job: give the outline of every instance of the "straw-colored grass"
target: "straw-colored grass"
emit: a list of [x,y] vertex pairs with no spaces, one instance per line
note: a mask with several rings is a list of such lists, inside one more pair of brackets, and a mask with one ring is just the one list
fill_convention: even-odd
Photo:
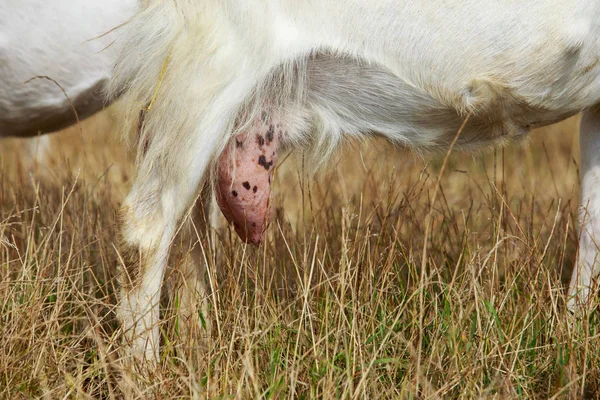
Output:
[[[52,158],[44,163],[19,162],[23,141],[3,142],[1,195],[0,344],[0,398],[122,398],[125,385],[136,398],[515,398],[595,398],[600,396],[600,318],[596,312],[576,319],[565,309],[565,288],[576,256],[578,184],[577,119],[534,133],[532,143],[475,155],[451,155],[435,203],[431,202],[443,155],[421,157],[381,142],[348,145],[316,179],[307,178],[302,169],[302,153],[288,158],[278,172],[275,202],[277,209],[266,243],[257,249],[242,245],[231,231],[219,232],[215,255],[204,242],[212,285],[209,312],[187,321],[177,321],[172,311],[178,301],[166,297],[162,315],[163,345],[160,366],[139,376],[119,360],[119,325],[115,318],[117,210],[132,180],[130,157],[114,138],[115,124],[105,113],[52,137]],[[209,339],[184,341],[182,323],[204,333],[205,321],[213,321]],[[422,261],[426,214],[431,213],[432,226],[423,268]]]

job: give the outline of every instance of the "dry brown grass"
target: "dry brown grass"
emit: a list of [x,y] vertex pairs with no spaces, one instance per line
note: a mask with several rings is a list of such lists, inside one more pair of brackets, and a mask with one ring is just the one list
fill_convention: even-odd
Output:
[[[288,158],[278,175],[277,212],[267,243],[258,249],[242,246],[230,231],[220,234],[216,254],[208,254],[213,290],[209,313],[188,321],[202,331],[205,317],[213,321],[212,337],[203,343],[186,343],[179,336],[181,322],[172,316],[178,301],[165,301],[163,316],[164,343],[160,367],[138,378],[118,360],[118,325],[114,317],[116,259],[116,210],[130,183],[131,167],[127,153],[114,141],[114,125],[106,115],[97,116],[78,127],[52,137],[54,153],[50,169],[17,167],[20,142],[3,143],[0,296],[2,310],[0,328],[0,398],[120,398],[120,383],[130,382],[133,397],[180,398],[550,398],[592,398],[600,396],[600,327],[597,313],[575,320],[565,309],[565,287],[575,257],[578,184],[576,119],[535,133],[532,146],[519,144],[487,154],[451,156],[436,203],[430,204],[442,158],[418,156],[376,141],[368,146],[351,145],[315,180],[307,178]],[[421,264],[426,216],[431,210],[433,223],[425,270]]]

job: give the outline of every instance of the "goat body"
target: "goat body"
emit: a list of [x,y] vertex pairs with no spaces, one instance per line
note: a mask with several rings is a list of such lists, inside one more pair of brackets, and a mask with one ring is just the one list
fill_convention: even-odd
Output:
[[[158,303],[169,249],[179,221],[206,176],[215,176],[221,207],[243,238],[254,243],[261,239],[268,209],[271,171],[279,148],[304,146],[318,167],[344,136],[382,135],[391,140],[417,149],[446,149],[468,114],[469,119],[457,142],[464,149],[504,142],[527,133],[530,128],[556,122],[584,110],[582,121],[582,195],[580,249],[569,292],[571,308],[588,302],[598,270],[596,239],[600,237],[600,115],[594,107],[600,103],[600,2],[588,0],[571,3],[555,0],[534,0],[527,2],[480,0],[271,0],[145,0],[140,12],[125,26],[96,41],[85,42],[125,21],[120,18],[136,9],[132,2],[97,2],[97,18],[67,26],[57,23],[52,34],[35,29],[50,16],[74,15],[81,9],[36,1],[25,3],[9,0],[0,7],[0,73],[0,81],[8,85],[0,99],[0,134],[25,136],[53,130],[73,122],[72,106],[50,81],[38,80],[22,84],[34,75],[63,76],[61,83],[81,117],[97,111],[103,103],[94,95],[111,74],[110,67],[120,53],[109,88],[114,98],[122,93],[127,113],[124,130],[136,125],[143,110],[135,183],[123,206],[122,250],[125,267],[121,277],[120,317],[134,353],[154,360],[158,351]],[[11,11],[25,4],[38,8],[12,16]],[[52,40],[59,35],[74,40],[58,47]],[[65,64],[82,66],[71,74],[61,69]],[[77,57],[57,59],[62,50]]]
[[[275,115],[281,147],[306,146],[318,166],[344,135],[355,136],[378,134],[408,146],[423,149],[446,148],[467,115],[471,115],[457,143],[462,148],[493,144],[526,134],[530,128],[557,122],[600,103],[600,2],[589,0],[570,3],[557,0],[539,0],[524,2],[481,0],[422,1],[374,0],[275,0],[267,2],[255,0],[181,0],[149,2],[124,30],[125,48],[114,72],[113,91],[124,91],[132,125],[141,109],[150,104],[141,132],[144,149],[138,152],[138,175],[123,208],[123,248],[135,255],[126,261],[122,290],[121,318],[132,342],[133,352],[153,358],[157,351],[158,300],[169,246],[179,218],[190,204],[203,178],[218,165],[227,169],[227,184],[218,189],[227,196],[220,204],[240,230],[245,203],[233,200],[236,185],[254,187],[249,178],[237,179],[236,167],[242,175],[250,162],[259,163],[256,157],[231,154],[229,163],[216,160],[233,139],[264,135],[258,122],[262,114]],[[600,201],[596,187],[600,177],[600,156],[583,149],[583,198],[590,217],[582,218],[580,258],[573,273],[570,293],[572,307],[588,299],[593,276],[597,273],[595,238],[600,228]],[[584,117],[582,137],[590,141],[589,149],[599,146],[600,115],[589,110]],[[258,233],[241,230],[243,236],[253,242]],[[263,210],[268,194],[253,208]]]
[[[122,290],[121,318],[130,335],[134,353],[154,357],[157,351],[158,300],[168,251],[178,220],[193,199],[200,182],[217,163],[217,157],[235,137],[252,137],[258,130],[256,122],[263,113],[277,116],[278,138],[284,146],[309,145],[317,166],[344,135],[360,136],[375,133],[412,147],[430,149],[446,147],[467,115],[472,115],[457,144],[464,148],[501,142],[524,134],[532,127],[553,123],[600,103],[600,3],[590,0],[569,4],[556,0],[538,0],[525,3],[488,1],[305,0],[253,1],[182,0],[149,2],[124,31],[125,48],[115,71],[113,90],[124,90],[131,123],[135,122],[140,109],[150,103],[141,132],[144,151],[138,151],[138,176],[123,208],[123,247],[135,256],[126,261]],[[600,202],[595,189],[600,161],[594,152],[584,161],[582,198],[587,199],[592,216],[582,223],[582,245],[571,285],[572,306],[588,299],[592,278],[597,271],[594,238],[600,222]],[[244,157],[232,155],[224,168],[230,168],[228,186],[240,185],[234,168],[245,172]],[[585,118],[590,128],[582,135],[597,144],[598,115],[590,110]],[[232,198],[219,202],[238,228],[243,222],[239,209],[232,212]],[[243,181],[250,188],[254,182]]]

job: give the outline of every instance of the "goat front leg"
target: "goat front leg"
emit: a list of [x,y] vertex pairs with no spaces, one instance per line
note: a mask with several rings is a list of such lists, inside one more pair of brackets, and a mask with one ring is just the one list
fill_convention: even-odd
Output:
[[585,111],[581,119],[580,132],[580,146],[581,162],[580,179],[581,195],[579,215],[579,228],[580,234],[577,260],[573,270],[568,293],[568,308],[572,311],[579,311],[593,307],[596,303],[595,299],[596,287],[596,279],[600,271],[600,162],[600,110],[597,106],[596,110]]

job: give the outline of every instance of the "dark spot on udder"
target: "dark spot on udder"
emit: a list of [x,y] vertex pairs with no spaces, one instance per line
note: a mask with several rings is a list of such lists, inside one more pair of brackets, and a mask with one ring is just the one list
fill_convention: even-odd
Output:
[[256,227],[256,223],[254,221],[252,224],[252,227]]
[[273,164],[273,162],[272,160],[268,162],[267,163],[266,158],[264,155],[260,155],[258,159],[258,164],[262,166],[268,171]]
[[261,148],[264,145],[265,141],[262,135],[257,135],[257,142]]
[[275,129],[274,131],[274,127],[271,123],[271,125],[269,125],[269,128],[266,134],[266,138],[269,143],[273,140]]
[[256,193],[257,191],[257,186],[254,186],[253,189],[253,193]]
[[236,147],[237,148],[242,148],[243,150],[243,142],[240,141],[236,139],[235,141]]
[[248,181],[246,181],[242,183],[243,187],[248,190],[250,190],[250,186],[251,187]]
[[231,192],[234,197],[237,197],[238,195],[237,191],[234,190]]

